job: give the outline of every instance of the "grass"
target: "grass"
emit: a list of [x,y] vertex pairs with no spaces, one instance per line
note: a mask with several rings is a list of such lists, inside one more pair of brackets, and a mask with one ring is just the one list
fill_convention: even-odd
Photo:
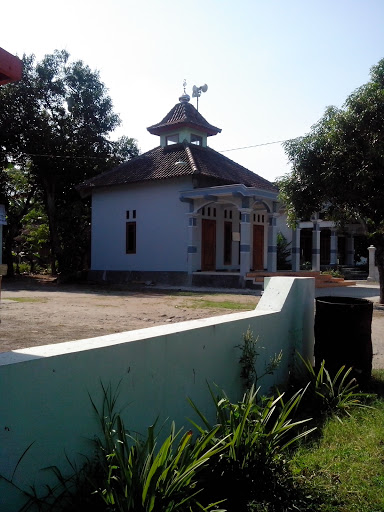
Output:
[[313,497],[321,496],[321,503],[317,503],[313,510],[321,512],[382,512],[384,508],[384,396],[380,391],[384,388],[384,370],[374,372],[374,385],[379,397],[371,404],[374,408],[355,410],[350,417],[343,418],[342,423],[337,417],[332,417],[325,423],[320,437],[310,445],[304,445],[293,455],[291,466],[296,482],[305,486]]
[[187,303],[182,306],[195,309],[223,309],[243,311],[247,311],[255,309],[255,303],[239,303],[231,301],[217,301],[205,299],[198,300],[194,300],[193,302]]
[[46,303],[48,299],[44,298],[40,298],[24,297],[18,297],[16,298],[8,298],[5,300],[11,300],[15,302],[22,303]]

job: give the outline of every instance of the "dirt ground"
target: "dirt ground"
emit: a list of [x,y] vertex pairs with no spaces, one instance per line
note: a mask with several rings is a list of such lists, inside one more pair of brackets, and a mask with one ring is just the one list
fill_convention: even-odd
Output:
[[[0,352],[22,348],[82,339],[158,325],[225,314],[237,311],[253,309],[260,298],[252,295],[191,293],[190,292],[164,291],[146,287],[139,289],[124,288],[90,285],[61,285],[46,279],[19,278],[14,280],[3,279],[1,297]],[[235,303],[236,308],[215,307],[215,303],[220,303],[225,301]],[[214,303],[208,305],[206,301]]]
[[[138,289],[92,285],[58,284],[47,278],[33,278],[21,277],[14,280],[3,279],[1,296],[0,353],[21,348],[70,341],[176,322],[225,314],[255,308],[260,298],[251,294],[236,294],[189,292],[159,290],[149,287]],[[374,354],[373,364],[375,368],[384,368],[384,311],[374,308],[372,334]],[[226,302],[230,302],[230,308],[216,307],[215,303]]]

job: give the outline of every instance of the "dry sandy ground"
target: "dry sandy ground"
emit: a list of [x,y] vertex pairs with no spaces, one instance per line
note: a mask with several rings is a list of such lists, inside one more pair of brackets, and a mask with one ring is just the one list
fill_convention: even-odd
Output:
[[[211,307],[202,307],[204,299],[215,302],[227,301],[234,302],[243,310],[253,309],[260,298],[253,295],[231,294],[186,293],[174,291],[162,291],[151,288],[145,288],[138,290],[95,286],[59,285],[47,280],[21,278],[13,281],[3,280],[1,298],[0,353],[20,348],[70,341],[169,323],[230,313],[236,310]],[[384,311],[374,309],[372,332],[374,355],[373,363],[375,368],[384,368]]]
[[[152,288],[145,288],[138,290],[95,286],[61,285],[45,280],[21,278],[15,281],[3,280],[1,296],[0,352],[21,348],[70,341],[187,320],[226,314],[236,311],[253,309],[260,298],[253,295],[217,294],[194,293],[156,290]],[[226,309],[215,307],[201,307],[205,299],[214,302],[229,301],[237,303],[240,309]]]

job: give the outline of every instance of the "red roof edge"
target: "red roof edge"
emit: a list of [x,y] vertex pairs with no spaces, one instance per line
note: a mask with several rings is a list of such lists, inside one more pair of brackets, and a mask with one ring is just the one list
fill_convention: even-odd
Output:
[[165,124],[160,126],[150,127],[146,128],[148,132],[155,135],[161,135],[162,133],[169,132],[171,128],[177,129],[180,127],[188,127],[193,128],[202,132],[204,132],[209,136],[215,135],[223,130],[219,128],[209,126],[209,127],[195,123],[182,120],[171,123],[173,124]]
[[6,51],[0,47],[0,85],[5,85],[5,84],[19,80],[22,78],[22,69],[23,67],[22,62],[19,58],[14,56]]

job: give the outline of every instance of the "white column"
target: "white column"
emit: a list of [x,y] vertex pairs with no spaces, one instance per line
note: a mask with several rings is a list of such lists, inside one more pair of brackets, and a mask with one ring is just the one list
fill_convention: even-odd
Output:
[[313,222],[312,241],[312,270],[315,271],[320,271],[320,228],[318,220]]
[[187,214],[188,218],[188,239],[187,258],[188,274],[191,274],[199,269],[200,265],[199,263],[201,256],[198,252],[197,247],[197,239],[198,241],[197,233],[198,229],[197,226],[197,222],[198,214],[192,213]]
[[250,270],[251,263],[250,252],[250,247],[251,235],[250,231],[251,227],[251,222],[250,224],[252,210],[248,208],[239,209],[241,215],[240,222],[240,274],[243,278]]
[[268,247],[267,264],[267,268],[268,272],[276,272],[277,268],[277,232],[276,219],[279,214],[273,213],[268,214],[269,225],[268,226]]
[[349,234],[347,237],[346,257],[346,264],[352,266],[354,266],[355,262],[354,261],[354,238],[353,234]]
[[298,228],[292,229],[292,244],[291,257],[292,271],[296,272],[300,270],[300,228],[296,227]]
[[379,281],[379,278],[378,269],[375,263],[375,258],[376,248],[372,245],[368,247],[369,255],[369,275],[367,279],[369,281]]
[[337,243],[338,239],[337,234],[337,230],[333,229],[331,229],[330,246],[330,265],[337,265]]

